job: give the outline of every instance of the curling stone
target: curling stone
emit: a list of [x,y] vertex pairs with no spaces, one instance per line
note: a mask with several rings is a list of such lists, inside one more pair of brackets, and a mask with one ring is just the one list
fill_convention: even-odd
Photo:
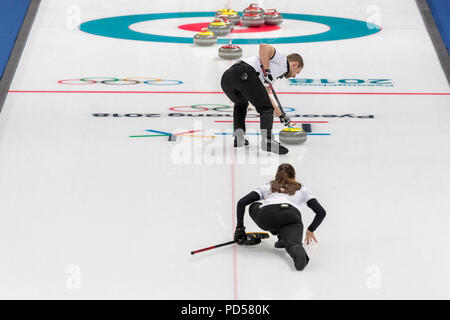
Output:
[[304,143],[307,139],[307,134],[304,130],[300,128],[293,127],[291,128],[286,128],[280,131],[279,136],[280,143],[281,142],[287,144],[300,144]]
[[217,36],[206,28],[203,28],[201,31],[194,36],[194,42],[196,45],[203,46],[209,46],[213,45],[217,43]]
[[233,24],[234,25],[238,24],[240,21],[240,17],[238,13],[234,10],[230,9],[221,9],[217,11],[215,17],[218,18],[221,16],[226,16]]
[[217,18],[220,19],[226,24],[226,25],[230,27],[230,32],[234,30],[234,25],[232,21],[228,18],[229,17],[225,15],[221,15]]
[[233,45],[229,44],[231,45],[225,45],[219,48],[218,53],[221,58],[226,59],[236,59],[241,57],[242,55],[242,48],[238,47],[240,46]]
[[243,15],[241,21],[242,21],[242,25],[248,27],[257,27],[263,25],[265,21],[264,16],[264,15],[256,13],[251,12]]
[[226,23],[221,19],[214,19],[214,21],[208,25],[208,29],[216,35],[219,36],[223,36],[229,34],[231,30],[231,26],[230,23]]
[[255,3],[251,3],[249,7],[248,7],[243,10],[243,14],[249,13],[251,12],[253,13],[264,14],[264,9],[263,9],[256,4]]
[[268,25],[277,25],[282,23],[283,22],[283,18],[281,14],[276,11],[276,9],[267,9],[264,14],[265,24]]

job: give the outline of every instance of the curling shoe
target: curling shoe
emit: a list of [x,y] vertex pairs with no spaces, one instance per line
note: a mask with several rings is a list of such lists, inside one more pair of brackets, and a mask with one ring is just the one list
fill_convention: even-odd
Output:
[[285,248],[285,243],[283,239],[282,240],[278,234],[278,240],[274,245],[275,248]]
[[304,269],[308,263],[309,262],[309,258],[302,244],[298,244],[286,249],[289,255],[293,258],[294,262],[295,268],[300,271]]
[[234,141],[234,147],[236,148],[245,147],[243,146],[248,146],[249,144],[248,140],[243,137],[239,136],[235,136]]
[[286,154],[290,151],[285,147],[283,146],[278,142],[273,139],[263,138],[261,142],[261,147],[263,151],[272,152],[278,154]]

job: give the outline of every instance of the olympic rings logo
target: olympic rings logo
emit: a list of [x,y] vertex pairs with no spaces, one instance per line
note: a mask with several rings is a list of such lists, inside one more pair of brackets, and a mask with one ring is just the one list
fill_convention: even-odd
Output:
[[75,79],[69,79],[59,80],[58,83],[66,85],[91,85],[95,84],[116,85],[134,85],[138,84],[155,85],[178,85],[184,83],[179,80],[168,80],[159,78],[151,77],[137,77],[121,79],[112,77],[85,77],[87,78]]
[[[231,106],[220,104],[195,104],[197,105],[185,106],[179,106],[168,108],[172,111],[177,112],[189,113],[187,112],[203,112],[207,111],[226,112],[233,112],[233,108]],[[295,111],[295,109],[290,107],[283,107],[284,112],[290,112]],[[249,111],[254,110],[249,108]],[[212,107],[213,108],[208,108],[208,107]]]

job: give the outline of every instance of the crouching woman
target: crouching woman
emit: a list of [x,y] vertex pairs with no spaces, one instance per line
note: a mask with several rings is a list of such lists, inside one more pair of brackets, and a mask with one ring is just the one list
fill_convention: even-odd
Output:
[[274,180],[261,186],[240,199],[237,205],[237,223],[234,238],[236,240],[242,241],[246,238],[245,234],[244,217],[246,205],[250,205],[249,210],[250,217],[260,228],[273,234],[278,236],[278,242],[274,243],[276,248],[284,248],[291,257],[297,270],[303,270],[309,262],[309,258],[303,246],[303,225],[301,215],[299,208],[304,203],[315,212],[315,217],[313,221],[306,231],[306,237],[305,242],[309,243],[313,241],[317,242],[314,232],[321,223],[325,217],[326,213],[324,209],[310,191],[295,179],[295,169],[289,164],[281,164],[278,169]]

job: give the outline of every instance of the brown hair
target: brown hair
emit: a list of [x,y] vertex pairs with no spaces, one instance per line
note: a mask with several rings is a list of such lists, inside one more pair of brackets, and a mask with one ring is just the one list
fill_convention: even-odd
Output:
[[279,166],[276,174],[275,179],[270,182],[271,186],[271,192],[285,193],[290,195],[294,195],[296,191],[301,189],[302,185],[295,180],[295,170],[290,164],[284,163]]
[[294,54],[290,54],[287,56],[287,60],[291,62],[298,62],[298,63],[301,68],[303,68],[304,64],[303,62],[303,58],[298,54],[296,53],[292,53]]

